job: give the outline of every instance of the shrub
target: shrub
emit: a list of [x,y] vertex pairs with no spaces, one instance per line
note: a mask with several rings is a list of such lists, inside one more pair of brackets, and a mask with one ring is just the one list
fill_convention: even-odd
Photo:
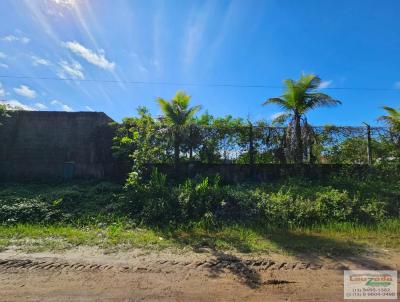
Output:
[[50,205],[37,198],[15,198],[17,199],[7,200],[7,204],[4,200],[0,201],[0,222],[9,224],[10,223],[41,222],[49,222],[59,220],[61,217],[61,213],[56,206]]
[[224,194],[220,185],[219,176],[211,180],[207,177],[204,178],[197,181],[197,182],[190,179],[186,180],[183,185],[179,186],[176,188],[179,206],[180,206],[182,213],[182,220],[198,220],[203,217],[207,213],[211,213],[213,216],[224,203]]
[[166,175],[162,174],[156,169],[154,169],[151,174],[149,180],[140,182],[135,181],[126,186],[125,200],[127,209],[130,213],[132,217],[145,223],[154,224],[161,224],[170,221],[176,220],[176,217],[179,217],[179,210],[176,198],[173,198],[173,191],[168,185]]

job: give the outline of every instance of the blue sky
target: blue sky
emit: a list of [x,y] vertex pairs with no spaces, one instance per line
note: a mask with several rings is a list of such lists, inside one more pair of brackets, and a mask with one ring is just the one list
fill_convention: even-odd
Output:
[[[317,125],[332,123],[347,125],[358,125],[364,122],[376,124],[376,117],[383,114],[382,105],[400,107],[400,2],[396,0],[243,0],[233,1],[215,0],[207,1],[95,0],[1,0],[0,15],[2,22],[0,29],[0,99],[34,110],[103,111],[116,120],[135,114],[135,108],[140,105],[148,106],[154,114],[160,113],[154,100],[158,97],[171,98],[177,90],[182,89],[192,95],[193,104],[200,104],[212,114],[268,119],[280,111],[276,106],[264,107],[260,105],[267,98],[281,95],[284,78],[296,78],[303,72],[318,74],[324,81],[325,92],[342,101],[343,105],[337,108],[319,109],[309,114],[310,123]],[[263,85],[275,87],[242,87],[212,86],[215,84],[250,85]],[[360,89],[341,90],[336,88],[388,88],[380,91]]]

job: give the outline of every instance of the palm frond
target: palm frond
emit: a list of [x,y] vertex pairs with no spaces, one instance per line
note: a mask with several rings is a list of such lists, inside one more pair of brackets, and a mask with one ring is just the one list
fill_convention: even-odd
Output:
[[197,106],[195,106],[189,109],[188,110],[186,114],[187,117],[185,118],[188,120],[192,119],[195,114],[199,111],[201,110],[201,106],[199,105]]
[[283,109],[286,110],[290,110],[292,109],[291,104],[284,99],[282,98],[271,98],[267,100],[261,105],[265,106],[271,104],[275,104],[279,106]]
[[183,110],[186,110],[188,107],[190,100],[191,97],[188,95],[183,91],[178,91],[172,100],[172,103],[179,107]]
[[293,116],[291,113],[285,113],[283,114],[282,114],[278,116],[272,120],[272,125],[281,125],[283,124]]
[[337,100],[326,94],[322,93],[313,93],[311,94],[307,94],[306,97],[306,105],[307,109],[312,109],[320,107],[330,107],[342,104],[341,101]]
[[165,117],[169,122],[174,123],[178,121],[179,119],[179,115],[174,109],[174,105],[169,102],[161,98],[158,98],[157,101]]
[[158,98],[157,101],[167,121],[171,124],[175,126],[181,126],[186,125],[201,108],[200,106],[197,106],[190,108],[189,107],[190,96],[186,94],[186,93],[182,91],[178,91],[171,101],[167,101],[161,98]]
[[383,107],[383,109],[389,114],[387,115],[381,116],[377,119],[380,121],[384,122],[389,125],[389,126],[394,128],[400,130],[400,110],[397,110],[394,108],[386,106]]
[[321,79],[317,76],[313,74],[302,74],[298,82],[296,82],[304,88],[302,89],[309,90],[313,90],[318,89],[321,83]]
[[394,108],[386,106],[384,106],[383,109],[387,111],[389,114],[390,115],[394,117],[400,117],[400,110],[397,110]]

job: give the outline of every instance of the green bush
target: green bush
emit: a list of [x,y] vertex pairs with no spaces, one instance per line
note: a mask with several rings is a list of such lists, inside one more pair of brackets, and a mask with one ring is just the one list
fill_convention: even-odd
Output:
[[149,180],[141,182],[133,181],[126,186],[124,197],[126,209],[133,218],[142,222],[152,224],[161,224],[170,221],[175,221],[180,216],[178,204],[176,198],[173,198],[173,192],[167,182],[167,177],[156,169],[152,171]]
[[216,213],[224,203],[224,193],[220,185],[219,176],[211,180],[207,177],[204,178],[196,181],[189,179],[175,189],[175,194],[178,198],[178,202],[182,215],[182,220],[199,220],[207,213]]
[[109,223],[116,219],[131,219],[135,224],[171,225],[199,223],[209,227],[227,222],[238,223],[251,223],[283,227],[304,226],[334,222],[360,222],[369,224],[382,221],[388,218],[400,218],[400,180],[386,170],[377,174],[366,175],[358,180],[344,175],[335,176],[326,181],[308,181],[296,179],[287,179],[276,182],[260,184],[223,184],[219,177],[199,177],[178,183],[173,181],[155,169],[147,179],[137,179],[133,176],[123,189],[119,184],[103,182],[98,183],[88,182],[49,185],[37,184],[23,185],[9,184],[0,186],[0,223],[64,221],[74,223],[89,222],[100,222]]
[[39,199],[33,198],[15,198],[17,199],[7,200],[7,203],[2,200],[0,202],[0,223],[5,223],[9,224],[13,223],[32,222],[50,222],[58,220],[61,218],[61,213],[56,206],[50,205],[46,203]]

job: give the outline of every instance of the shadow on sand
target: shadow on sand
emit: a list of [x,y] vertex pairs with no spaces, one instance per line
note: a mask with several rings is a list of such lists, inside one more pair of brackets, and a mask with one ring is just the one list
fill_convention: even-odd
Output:
[[[345,262],[352,269],[356,268],[363,269],[394,269],[391,267],[369,257],[371,253],[367,245],[358,243],[351,240],[340,240],[316,235],[286,231],[271,231],[263,233],[258,230],[256,232],[265,239],[271,242],[280,251],[284,254],[291,255],[300,262],[319,264],[328,258],[336,263],[341,263]],[[259,287],[263,284],[274,284],[289,283],[289,281],[283,280],[269,280],[262,282],[260,273],[250,265],[246,264],[247,259],[246,254],[250,252],[251,248],[246,242],[235,237],[225,237],[224,239],[240,253],[240,255],[228,253],[216,248],[215,239],[212,234],[208,235],[202,234],[201,238],[195,238],[195,240],[188,241],[177,236],[172,239],[184,245],[191,245],[195,252],[202,252],[206,251],[211,253],[215,263],[227,262],[230,264],[225,266],[211,265],[208,269],[211,277],[216,278],[228,270],[231,273],[243,284],[251,288],[255,289]],[[338,272],[342,273],[339,269]]]

